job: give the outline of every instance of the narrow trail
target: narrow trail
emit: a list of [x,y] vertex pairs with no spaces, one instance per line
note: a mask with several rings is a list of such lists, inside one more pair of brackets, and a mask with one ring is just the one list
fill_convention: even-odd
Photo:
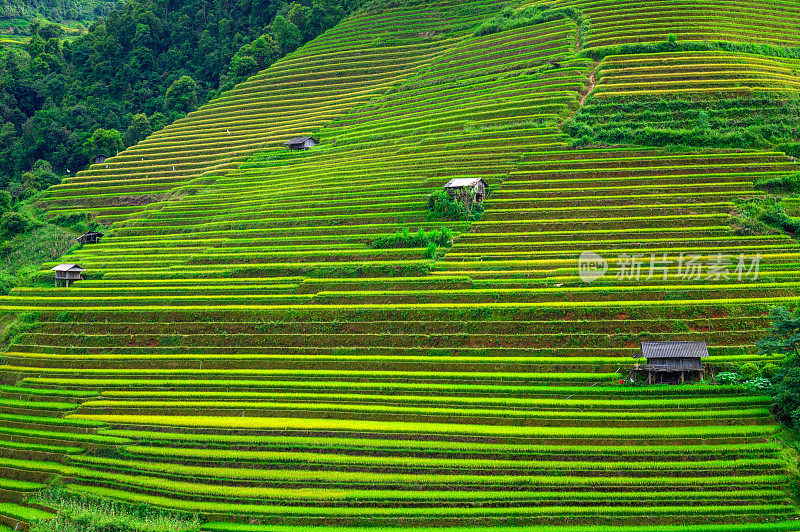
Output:
[[560,123],[559,122],[558,128],[559,132],[560,132],[564,122],[575,116],[581,110],[585,103],[588,97],[593,91],[596,85],[596,73],[599,67],[599,61],[593,68],[589,75],[589,83],[586,91],[581,98],[578,105],[575,110]]
[[589,79],[589,84],[587,92],[583,96],[580,101],[578,108],[579,111],[583,106],[586,100],[591,93],[595,87],[596,83],[595,74],[599,66],[599,62],[594,68],[590,74]]

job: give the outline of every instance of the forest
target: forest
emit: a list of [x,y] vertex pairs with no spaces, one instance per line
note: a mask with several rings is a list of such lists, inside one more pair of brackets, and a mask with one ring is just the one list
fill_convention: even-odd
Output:
[[90,158],[100,153],[110,156],[177,119],[267,66],[339,22],[356,7],[357,0],[307,0],[289,3],[279,0],[149,0],[120,3],[108,15],[89,26],[87,34],[73,41],[63,40],[63,30],[58,26],[32,21],[30,42],[22,46],[7,46],[0,50],[0,186],[9,192],[19,201],[88,166]]
[[[0,4],[0,19],[10,20],[15,19],[23,19],[27,20],[42,19],[56,23],[76,21],[94,20],[106,15],[116,6],[117,0],[4,0]],[[19,30],[25,31],[24,27]]]

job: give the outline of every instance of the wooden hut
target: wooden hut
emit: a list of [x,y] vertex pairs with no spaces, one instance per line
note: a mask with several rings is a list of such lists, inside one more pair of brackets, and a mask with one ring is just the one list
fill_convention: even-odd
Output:
[[292,138],[283,144],[293,150],[304,150],[312,148],[318,144],[319,140],[312,137],[306,136]]
[[480,177],[472,178],[454,178],[447,182],[444,187],[445,191],[452,197],[464,203],[467,208],[473,205],[480,204],[485,199],[487,187],[486,182]]
[[99,155],[95,155],[92,159],[92,163],[95,164],[100,164],[105,162],[108,157],[107,155],[103,154],[97,154]]
[[75,281],[83,279],[82,272],[86,271],[85,269],[76,264],[62,263],[50,269],[55,272],[55,286],[57,287],[61,285],[68,287]]
[[95,231],[89,231],[75,239],[82,244],[94,244],[99,243],[100,239],[102,238],[103,234]]
[[678,376],[681,383],[685,382],[686,374],[696,374],[702,379],[704,375],[704,370],[701,360],[709,356],[706,342],[684,341],[641,342],[642,356],[648,361],[640,369],[647,373],[647,383],[653,383],[657,378],[661,382],[677,380]]

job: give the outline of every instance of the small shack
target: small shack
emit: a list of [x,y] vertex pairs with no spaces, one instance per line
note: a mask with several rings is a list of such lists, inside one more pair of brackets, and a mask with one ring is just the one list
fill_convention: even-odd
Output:
[[103,236],[103,234],[95,231],[89,231],[75,239],[80,243],[83,244],[94,244],[98,243]]
[[99,155],[95,155],[92,159],[92,163],[95,164],[100,164],[105,162],[108,157],[107,155],[103,154],[97,154]]
[[312,148],[318,144],[319,140],[309,136],[294,137],[283,144],[293,150],[306,150]]
[[74,282],[83,279],[82,272],[86,271],[85,269],[76,264],[62,263],[50,269],[55,272],[55,286],[57,287],[61,285],[68,287]]
[[452,197],[464,203],[466,207],[470,207],[482,203],[486,195],[487,186],[485,181],[478,176],[473,178],[454,178],[447,182],[444,187],[445,191]]
[[695,374],[702,379],[704,375],[704,370],[701,359],[709,356],[706,342],[686,341],[664,341],[660,342],[641,342],[641,356],[647,359],[646,364],[635,368],[647,373],[647,383],[651,384],[657,380],[661,382],[685,382],[687,373],[691,376]]

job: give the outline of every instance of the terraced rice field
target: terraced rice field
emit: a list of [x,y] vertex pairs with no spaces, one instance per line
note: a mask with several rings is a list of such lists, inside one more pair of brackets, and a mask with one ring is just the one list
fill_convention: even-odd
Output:
[[755,55],[720,52],[672,52],[668,53],[613,55],[603,58],[594,73],[596,85],[567,131],[580,138],[582,143],[658,144],[665,145],[685,143],[700,147],[707,146],[728,147],[781,145],[800,141],[800,120],[798,112],[796,61]]
[[[253,154],[266,148],[278,146],[289,137],[313,131],[389,88],[429,61],[448,42],[459,34],[458,25],[481,19],[497,9],[494,3],[479,0],[465,5],[451,5],[446,2],[429,4],[427,9],[399,9],[390,14],[368,13],[339,25],[261,74],[255,76],[207,105],[127,150],[49,190],[42,203],[52,214],[80,209],[96,212],[109,222],[122,219],[146,207],[159,208],[160,202],[192,193],[235,168]],[[382,41],[397,43],[383,46]]]
[[755,1],[733,2],[722,0],[649,0],[644,2],[635,0],[562,0],[555,2],[536,0],[527,4],[550,4],[570,6],[579,9],[591,23],[584,37],[587,46],[596,47],[645,42],[666,41],[669,35],[674,35],[678,41],[716,41],[743,42],[795,47],[800,43],[798,16],[800,6],[792,2]]
[[[670,133],[677,131],[712,131],[720,135],[720,144],[735,145],[741,141],[741,131],[748,131],[778,142],[800,139],[800,114],[796,99],[781,94],[760,96],[749,95],[740,97],[735,96],[718,98],[697,98],[697,93],[691,93],[685,98],[659,99],[648,96],[635,97],[623,95],[619,97],[603,97],[598,87],[597,98],[590,96],[575,119],[579,125],[578,136],[587,132],[581,126],[590,126],[590,140],[643,144],[638,138],[648,127],[652,131],[663,132],[665,141],[670,141]],[[713,143],[715,139],[707,139],[702,133],[694,137],[701,142]]]
[[596,98],[651,96],[668,95],[673,97],[687,94],[695,96],[711,93],[715,97],[728,94],[775,93],[794,95],[800,88],[797,75],[800,61],[788,59],[724,52],[672,52],[666,53],[619,55],[609,56],[603,60],[597,72],[597,85]]
[[[559,126],[577,111],[590,87],[594,63],[574,53],[579,28],[568,18],[474,38],[471,28],[503,6],[455,1],[363,12],[192,115],[110,160],[52,189],[41,206],[54,213],[91,209],[114,227],[102,241],[61,258],[87,267],[91,278],[63,290],[42,286],[16,288],[0,302],[3,311],[26,324],[3,355],[0,427],[5,524],[28,520],[19,499],[57,476],[72,490],[202,514],[205,530],[227,531],[309,526],[533,526],[564,532],[600,525],[623,530],[800,530],[768,400],[734,386],[621,386],[641,340],[706,340],[713,365],[770,358],[755,354],[751,342],[764,331],[769,306],[799,301],[798,246],[786,235],[738,236],[730,229],[734,201],[754,196],[753,180],[794,171],[794,162],[782,152],[734,150],[665,151],[646,147],[572,148]],[[453,177],[483,176],[492,190],[480,222],[429,220],[426,198]],[[451,228],[456,242],[433,260],[420,248],[373,249],[372,241],[401,229]],[[582,251],[594,251],[609,261],[609,275],[588,285],[579,279],[578,260]],[[278,143],[301,132],[315,133],[322,144],[306,152],[285,152]],[[687,270],[687,260],[717,265],[717,270]]]

